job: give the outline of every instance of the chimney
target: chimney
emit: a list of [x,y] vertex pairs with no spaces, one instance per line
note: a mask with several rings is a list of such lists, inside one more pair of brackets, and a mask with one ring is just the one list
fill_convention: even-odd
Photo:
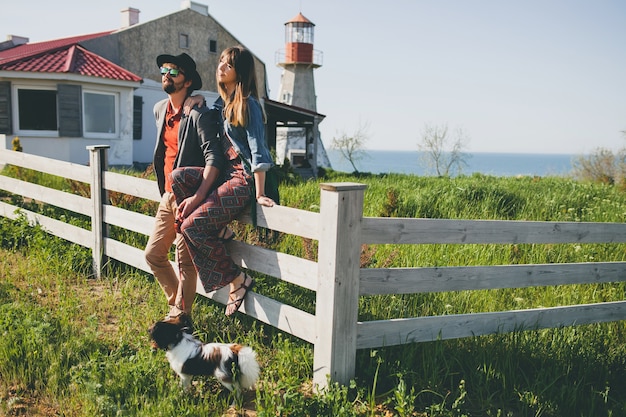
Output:
[[7,38],[7,40],[12,42],[14,46],[17,46],[28,43],[29,42],[29,38],[15,35],[8,35]]
[[188,9],[190,9],[201,14],[205,16],[209,16],[208,9],[208,5],[201,4],[190,0],[182,0],[181,5],[181,10]]
[[17,46],[25,44],[29,42],[29,38],[20,36],[12,35],[7,35],[7,40],[3,42],[0,42],[0,51],[6,50]]
[[121,24],[121,29],[126,28],[134,25],[139,23],[139,16],[140,10],[130,7],[121,10],[122,15]]

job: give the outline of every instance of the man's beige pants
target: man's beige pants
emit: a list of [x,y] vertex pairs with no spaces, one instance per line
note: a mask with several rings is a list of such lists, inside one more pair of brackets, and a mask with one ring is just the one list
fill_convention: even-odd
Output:
[[[195,297],[197,282],[197,273],[189,254],[183,236],[177,233],[174,225],[177,205],[173,193],[167,192],[162,197],[155,218],[154,230],[145,248],[145,259],[164,292],[171,311],[175,308],[190,315]],[[172,244],[176,246],[175,259],[180,275],[174,269],[168,257]]]

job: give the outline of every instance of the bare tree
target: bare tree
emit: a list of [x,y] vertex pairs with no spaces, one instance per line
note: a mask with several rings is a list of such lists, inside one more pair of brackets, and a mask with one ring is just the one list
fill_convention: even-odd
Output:
[[338,138],[333,138],[331,145],[331,148],[339,151],[344,159],[345,159],[352,165],[354,172],[358,173],[359,171],[356,166],[356,162],[362,159],[367,155],[364,149],[366,143],[369,139],[369,135],[367,131],[369,127],[369,124],[360,124],[352,136],[348,136],[344,131]]
[[463,167],[468,165],[466,161],[470,156],[463,152],[469,140],[467,133],[461,128],[457,128],[453,135],[449,133],[448,124],[439,125],[425,124],[422,133],[421,141],[418,145],[419,149],[424,152],[422,158],[427,166],[434,170],[438,176],[449,176],[455,172],[461,172]]

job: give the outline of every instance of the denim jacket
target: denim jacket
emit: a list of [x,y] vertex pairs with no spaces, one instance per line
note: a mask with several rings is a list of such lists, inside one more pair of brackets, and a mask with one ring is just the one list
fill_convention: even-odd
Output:
[[263,172],[268,171],[273,165],[273,161],[266,140],[265,127],[261,105],[257,99],[253,97],[248,97],[249,113],[249,119],[248,123],[245,127],[241,126],[235,127],[223,119],[223,102],[220,96],[215,102],[213,107],[220,110],[224,124],[224,130],[230,139],[233,146],[239,155],[246,159],[247,163],[243,163],[245,171],[250,175],[254,172],[258,171]]

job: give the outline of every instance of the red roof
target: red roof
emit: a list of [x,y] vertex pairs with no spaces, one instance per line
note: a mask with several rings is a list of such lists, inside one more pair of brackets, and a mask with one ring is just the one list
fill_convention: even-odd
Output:
[[292,23],[305,23],[310,24],[313,26],[315,26],[315,24],[308,19],[300,12],[297,16],[293,18],[285,24]]
[[140,77],[100,56],[89,51],[78,44],[82,41],[108,35],[111,31],[93,34],[78,36],[50,41],[21,45],[0,52],[0,70],[14,71],[54,73],[69,73],[125,81],[142,81]]

